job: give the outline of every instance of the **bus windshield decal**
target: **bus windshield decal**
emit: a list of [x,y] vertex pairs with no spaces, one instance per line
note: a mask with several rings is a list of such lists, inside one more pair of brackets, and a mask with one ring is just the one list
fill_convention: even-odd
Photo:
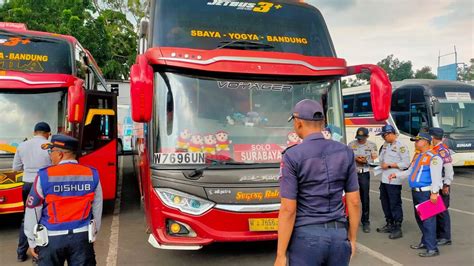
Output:
[[284,36],[268,35],[259,35],[255,33],[243,33],[231,32],[225,33],[217,31],[206,30],[196,29],[192,29],[190,32],[191,37],[202,38],[211,38],[227,40],[240,40],[259,41],[264,40],[268,42],[280,43],[297,44],[307,45],[309,40],[305,37]]
[[249,90],[262,91],[268,91],[283,92],[281,91],[291,92],[293,89],[293,85],[289,84],[277,84],[271,83],[249,82],[244,82],[224,81],[217,81],[218,88],[235,89]]
[[0,36],[0,70],[7,71],[18,71],[30,73],[53,73],[70,74],[72,73],[71,58],[72,54],[69,44],[65,41],[59,39],[38,37],[33,36],[29,37],[19,36],[15,36],[8,33],[2,33]]
[[224,0],[214,0],[212,1],[207,3],[208,6],[213,6],[230,7],[234,8],[238,10],[250,11],[258,13],[267,13],[272,10],[278,10],[284,7],[280,4],[275,4],[267,1],[265,2],[261,2],[255,3],[238,1]]
[[465,101],[469,102],[473,100],[472,99],[471,96],[469,92],[445,92],[446,100],[451,101]]

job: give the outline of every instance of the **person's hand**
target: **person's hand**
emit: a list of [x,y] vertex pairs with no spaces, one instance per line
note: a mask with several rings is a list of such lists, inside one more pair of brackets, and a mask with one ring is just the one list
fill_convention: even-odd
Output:
[[450,191],[450,187],[449,186],[445,186],[444,188],[443,186],[442,193],[444,195],[449,195]]
[[287,264],[287,259],[286,255],[280,255],[282,256],[277,256],[277,257],[274,263],[274,266],[286,266]]
[[30,254],[35,258],[38,259],[38,254],[36,253],[34,248],[30,248],[28,249]]
[[436,204],[438,199],[438,193],[434,194],[436,193],[431,193],[430,198],[431,203]]
[[381,168],[385,170],[389,168],[389,164],[388,164],[384,162],[384,163],[381,164]]
[[350,259],[351,261],[354,256],[356,251],[356,242],[354,241],[350,241],[351,247],[351,255]]

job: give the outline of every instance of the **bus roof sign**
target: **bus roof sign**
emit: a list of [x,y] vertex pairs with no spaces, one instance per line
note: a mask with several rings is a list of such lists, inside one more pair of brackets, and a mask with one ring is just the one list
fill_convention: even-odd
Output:
[[26,24],[22,23],[4,22],[0,22],[0,28],[16,29],[19,30],[27,30],[27,28]]

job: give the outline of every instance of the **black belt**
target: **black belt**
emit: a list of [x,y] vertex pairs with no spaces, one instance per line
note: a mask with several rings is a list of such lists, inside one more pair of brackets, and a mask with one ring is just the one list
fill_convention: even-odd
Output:
[[320,228],[324,228],[329,229],[327,228],[341,229],[345,229],[347,228],[347,224],[346,222],[336,221],[331,221],[333,222],[329,222],[320,224],[312,224],[307,226],[312,226]]

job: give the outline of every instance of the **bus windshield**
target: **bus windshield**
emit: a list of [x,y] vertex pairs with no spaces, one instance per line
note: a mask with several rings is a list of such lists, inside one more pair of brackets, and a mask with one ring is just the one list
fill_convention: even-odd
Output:
[[[53,134],[63,129],[65,117],[65,93],[60,91],[55,92],[35,93],[21,94],[17,92],[13,93],[4,92],[0,92],[0,115],[2,118],[0,125],[0,143],[12,147],[16,147],[20,143],[27,139],[31,138],[35,124],[42,121],[46,122],[50,125]],[[3,150],[0,153],[9,153]]]
[[[341,101],[338,80],[291,82],[245,79],[221,79],[170,73],[156,73],[155,81],[156,100],[154,133],[156,137],[155,153],[160,155],[154,157],[154,164],[203,163],[202,157],[219,158],[237,162],[254,163],[278,163],[281,159],[281,153],[285,148],[301,141],[293,131],[293,123],[287,122],[293,107],[298,101],[305,99],[313,99],[322,103],[327,111],[327,124],[333,139],[343,141],[343,127]],[[195,153],[190,157],[184,157],[178,153]],[[170,162],[168,154],[178,156]]]
[[472,87],[465,86],[461,87],[456,87],[436,88],[434,95],[438,98],[439,104],[439,113],[437,116],[440,127],[447,133],[450,134],[454,133],[458,135],[464,135],[466,134],[472,136],[474,132],[474,119],[472,115],[474,112],[474,90]]
[[31,73],[49,73],[72,74],[72,51],[70,46],[66,41],[50,37],[43,37],[10,33],[8,32],[0,32],[0,70],[9,71],[17,71]]
[[334,57],[335,53],[324,19],[317,9],[309,5],[274,1],[259,1],[249,0],[244,2],[227,0],[187,0],[185,4],[179,4],[174,0],[157,0],[154,5],[154,13],[152,29],[153,34],[152,45],[163,47],[179,47],[212,50],[220,47],[238,49],[254,49],[267,51],[297,53],[309,56],[323,56]]

